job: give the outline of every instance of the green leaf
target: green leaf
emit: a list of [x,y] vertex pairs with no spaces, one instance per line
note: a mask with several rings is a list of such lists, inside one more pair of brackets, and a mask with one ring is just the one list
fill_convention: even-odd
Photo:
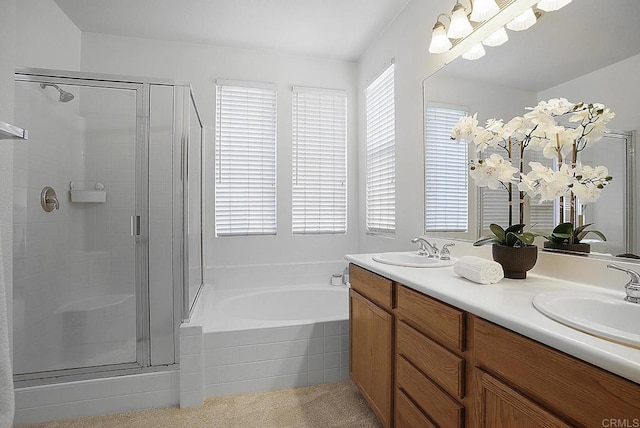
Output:
[[559,234],[572,234],[573,230],[573,224],[569,222],[565,222],[558,225],[553,229],[553,233],[554,235]]
[[522,233],[508,232],[506,236],[506,245],[514,247],[517,243],[525,246],[529,245],[533,243],[535,237],[532,233],[526,232]]
[[490,229],[495,236],[498,240],[498,241],[503,242],[505,241],[505,230],[500,226],[496,224],[490,224]]
[[497,240],[495,236],[486,236],[488,237],[483,237],[474,242],[473,246],[480,246],[488,244],[497,243],[501,243],[501,242]]
[[581,233],[583,232],[583,230],[590,226],[594,224],[595,223],[590,223],[588,224],[584,224],[586,225],[579,226],[576,228],[575,229],[574,234],[576,234],[576,236]]
[[521,233],[523,230],[525,226],[525,224],[514,224],[516,225],[509,226],[505,231],[505,233],[513,232],[517,233]]
[[580,241],[585,238],[585,236],[589,234],[589,233],[593,233],[599,237],[604,241],[606,241],[607,240],[605,235],[601,232],[596,230],[586,230],[576,236],[579,242]]
[[535,234],[529,232],[525,232],[523,233],[518,235],[518,236],[520,240],[521,241],[526,244],[529,245],[533,244],[535,238]]

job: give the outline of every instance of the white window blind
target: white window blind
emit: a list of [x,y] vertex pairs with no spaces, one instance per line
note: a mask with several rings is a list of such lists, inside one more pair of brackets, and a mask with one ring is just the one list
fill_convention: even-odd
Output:
[[468,146],[464,141],[458,142],[450,140],[451,130],[466,111],[460,107],[428,103],[425,112],[425,231],[447,231],[466,232],[468,227]]
[[215,177],[215,236],[276,234],[276,90],[274,86],[266,84],[256,84],[226,81],[218,81],[216,85]]
[[367,162],[366,183],[366,225],[367,233],[395,234],[395,104],[394,81],[394,64],[392,63],[380,76],[365,89],[366,115],[366,158]]
[[346,233],[347,204],[346,197],[346,150],[347,132],[346,111],[347,103],[346,92],[342,91],[294,87],[292,105],[293,158],[292,211],[292,232],[296,234]]

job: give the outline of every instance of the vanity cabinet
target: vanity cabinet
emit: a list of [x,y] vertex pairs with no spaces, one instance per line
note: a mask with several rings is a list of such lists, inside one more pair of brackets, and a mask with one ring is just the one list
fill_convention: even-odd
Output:
[[[437,426],[450,427],[462,427],[464,423],[464,406],[462,401],[464,396],[465,362],[464,354],[465,344],[464,336],[465,318],[464,312],[403,286],[398,285],[396,289],[397,294],[396,325],[396,353],[395,357],[396,383],[396,402],[403,397],[410,399],[429,422]],[[395,420],[401,419],[403,408],[396,403],[395,412]]]
[[604,426],[612,419],[623,420],[640,425],[640,385],[625,379],[478,317],[470,316],[470,334],[472,338],[473,362],[474,367],[471,388],[475,390],[472,397],[473,414],[478,420],[472,426],[490,426],[482,423],[495,417],[495,412],[500,411],[504,414],[522,417],[525,413],[531,420],[547,422],[520,426]]
[[392,426],[393,360],[393,331],[394,321],[392,313],[392,304],[393,282],[353,265],[350,265],[350,279],[351,289],[349,294],[350,306],[350,376],[382,423],[387,428]]
[[435,427],[556,427],[636,426],[640,423],[640,385],[625,379],[476,316],[351,264],[351,376],[385,427],[408,428]]

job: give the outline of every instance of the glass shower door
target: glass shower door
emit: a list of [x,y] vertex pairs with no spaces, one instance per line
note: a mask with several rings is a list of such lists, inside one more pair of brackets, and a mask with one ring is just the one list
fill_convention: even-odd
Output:
[[[13,313],[14,335],[14,372],[19,375],[101,366],[126,365],[139,368],[142,352],[139,343],[142,333],[139,318],[141,272],[137,262],[140,258],[140,239],[132,235],[131,226],[137,226],[139,218],[133,216],[140,212],[141,126],[138,118],[142,109],[142,85],[28,76],[16,81],[15,120],[29,130],[29,142],[15,145],[14,174],[14,289]],[[45,195],[42,190],[48,187],[54,190]]]

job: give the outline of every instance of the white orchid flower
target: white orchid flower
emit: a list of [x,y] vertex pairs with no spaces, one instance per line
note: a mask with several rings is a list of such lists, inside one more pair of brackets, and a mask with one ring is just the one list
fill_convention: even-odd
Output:
[[512,165],[510,161],[497,154],[493,154],[486,159],[474,161],[474,165],[470,171],[470,175],[479,187],[487,187],[493,190],[497,190],[504,184],[515,180],[514,174],[520,171]]
[[472,116],[465,116],[461,118],[458,122],[453,128],[451,132],[451,138],[459,141],[463,139],[470,141],[475,131],[478,126],[477,113]]

